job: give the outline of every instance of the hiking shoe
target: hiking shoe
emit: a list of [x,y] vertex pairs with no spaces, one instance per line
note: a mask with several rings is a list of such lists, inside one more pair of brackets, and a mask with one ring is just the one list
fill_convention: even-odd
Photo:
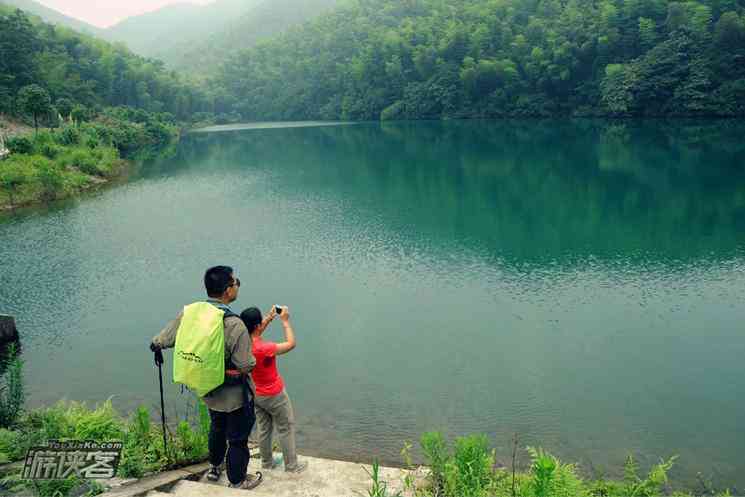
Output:
[[308,463],[305,461],[299,461],[295,467],[291,469],[287,469],[284,471],[291,473],[300,473],[304,471],[308,467]]
[[247,474],[245,479],[241,483],[235,484],[230,484],[230,488],[249,490],[256,488],[261,482],[263,478],[261,472],[256,472],[256,475]]
[[221,471],[220,466],[211,466],[206,476],[207,480],[212,481],[214,482],[219,480],[221,473]]

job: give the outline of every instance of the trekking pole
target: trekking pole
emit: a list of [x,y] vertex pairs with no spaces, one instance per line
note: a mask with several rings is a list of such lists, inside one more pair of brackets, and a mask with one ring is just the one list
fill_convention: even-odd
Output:
[[162,427],[163,433],[164,451],[168,459],[166,427],[164,400],[163,381],[162,376],[162,368],[163,358],[162,353],[159,348],[155,353],[155,362],[158,367],[160,392],[161,413]]

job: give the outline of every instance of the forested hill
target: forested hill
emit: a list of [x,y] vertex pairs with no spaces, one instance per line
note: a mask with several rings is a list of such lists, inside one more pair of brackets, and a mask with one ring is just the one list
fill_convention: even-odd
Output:
[[[128,18],[105,30],[102,36],[109,40],[124,42],[133,52],[149,57],[157,58],[169,64],[185,46],[193,47],[212,34],[223,32],[227,26],[252,9],[260,0],[216,0],[206,5],[201,5],[187,2],[170,4],[156,10]],[[198,53],[197,59],[203,59],[206,53]]]
[[745,116],[745,0],[711,0],[676,2],[661,0],[356,0],[266,43],[231,56],[209,86],[217,94],[217,112],[238,112],[243,119],[366,119],[578,115],[691,115]]
[[172,71],[165,70],[162,63],[137,56],[121,45],[116,45],[61,27],[48,24],[19,10],[0,5],[0,113],[18,114],[16,101],[21,89],[29,85],[37,85],[48,92],[52,104],[64,101],[64,105],[78,104],[92,110],[102,107],[127,105],[154,112],[167,112],[181,119],[187,119],[195,112],[205,110],[205,98],[203,92]]
[[280,34],[289,28],[314,18],[328,11],[340,1],[338,0],[264,0],[244,11],[242,15],[223,25],[220,29],[212,30],[211,36],[201,38],[182,39],[180,43],[159,54],[167,64],[177,69],[203,75],[213,71],[226,59],[226,55],[253,46],[259,42]]
[[21,9],[25,12],[38,16],[46,22],[70,28],[87,34],[98,35],[102,33],[101,29],[85,22],[65,15],[45,6],[34,0],[0,0],[0,5]]

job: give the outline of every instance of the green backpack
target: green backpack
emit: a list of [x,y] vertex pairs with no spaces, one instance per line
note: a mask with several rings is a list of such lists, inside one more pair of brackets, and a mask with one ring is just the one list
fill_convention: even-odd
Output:
[[196,302],[185,307],[176,336],[173,365],[173,381],[184,385],[201,397],[223,384],[225,379],[224,319],[233,313],[207,302]]

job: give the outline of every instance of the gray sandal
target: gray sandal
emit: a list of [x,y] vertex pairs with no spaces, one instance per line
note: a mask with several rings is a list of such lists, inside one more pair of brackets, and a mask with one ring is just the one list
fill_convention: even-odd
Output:
[[263,478],[262,473],[257,471],[255,475],[247,474],[245,479],[241,483],[235,484],[231,484],[230,487],[240,489],[246,490],[250,490],[255,488],[262,482]]

